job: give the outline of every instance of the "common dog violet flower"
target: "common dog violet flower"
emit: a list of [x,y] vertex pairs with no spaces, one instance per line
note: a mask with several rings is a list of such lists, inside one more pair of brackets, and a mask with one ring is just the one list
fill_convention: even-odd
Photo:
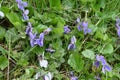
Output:
[[56,52],[55,51],[54,49],[48,48],[47,47],[46,51],[52,53]]
[[42,33],[39,35],[39,39],[36,39],[36,44],[37,44],[41,47],[43,47],[44,43],[44,33]]
[[64,27],[64,33],[67,34],[71,31],[68,27],[68,25],[67,25],[65,26]]
[[44,59],[44,52],[42,55],[38,55],[39,65],[42,67],[47,68],[48,64],[48,61]]
[[44,76],[44,80],[52,80],[53,76],[51,73],[52,72],[47,72],[49,73]]
[[74,35],[71,39],[71,43],[74,44],[76,43],[76,37]]
[[96,60],[102,63],[102,65],[106,65],[107,63],[104,57],[105,56],[101,56],[97,55],[96,58]]
[[111,71],[112,69],[108,64],[105,59],[104,56],[101,56],[97,55],[96,58],[96,62],[94,63],[97,68],[99,67],[101,61],[102,65],[102,72],[105,73],[107,71]]
[[74,76],[74,74],[71,70],[70,75],[70,80],[78,80],[78,77]]
[[32,48],[35,44],[36,40],[36,34],[34,34],[31,32],[29,32],[30,42]]
[[71,42],[68,46],[68,50],[72,50],[76,48],[75,44],[76,42],[76,37],[74,35],[71,39]]
[[24,8],[28,6],[27,2],[23,2],[22,0],[16,0],[16,1],[18,4],[18,8],[23,11],[24,11]]
[[23,14],[23,18],[25,21],[29,19],[28,14],[29,14],[29,10],[24,10]]
[[105,74],[107,70],[108,72],[112,70],[112,68],[107,64],[108,65],[103,65],[102,70],[102,72]]
[[118,17],[116,20],[116,23],[117,33],[120,38],[120,19]]
[[83,22],[82,21],[81,26],[83,26],[83,29],[85,36],[86,34],[91,32],[91,29],[88,28],[88,22]]
[[43,35],[46,35],[50,33],[52,29],[50,28],[46,28],[48,29],[45,29],[43,33],[45,34]]

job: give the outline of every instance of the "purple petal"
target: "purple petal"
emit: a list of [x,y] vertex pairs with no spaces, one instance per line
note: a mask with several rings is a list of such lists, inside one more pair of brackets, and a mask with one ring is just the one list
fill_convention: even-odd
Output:
[[101,56],[97,55],[96,58],[96,60],[101,62],[103,64],[101,65],[106,65],[107,63],[104,57],[105,56]]
[[72,50],[76,48],[75,44],[69,44],[68,46],[68,50]]
[[78,80],[78,77],[74,76],[72,76],[70,80]]
[[117,33],[120,38],[120,27],[119,28],[118,26]]
[[44,31],[43,33],[46,35],[49,34],[52,29],[50,28],[48,28],[45,30]]
[[22,1],[20,0],[16,0],[16,2],[20,3]]
[[82,22],[82,24],[80,24],[84,27],[88,27],[88,22]]
[[32,48],[35,44],[35,40],[34,39],[30,39],[30,44]]
[[102,68],[102,72],[105,74],[105,70],[104,65]]
[[27,27],[26,30],[26,34],[30,34],[28,33],[32,32],[32,28],[31,27]]
[[103,65],[102,70],[102,71],[105,75],[106,71],[108,71],[108,72],[112,70],[112,68],[108,65]]
[[70,32],[71,31],[68,27],[68,25],[64,26],[64,33],[66,34]]
[[24,7],[27,7],[28,6],[27,2],[24,2],[22,3]]
[[49,48],[45,50],[48,52],[53,53],[56,51],[53,49]]
[[100,62],[99,61],[95,61],[94,64],[97,68],[100,66]]
[[36,44],[37,44],[41,47],[43,47],[44,37],[44,33],[42,33],[39,35],[39,39],[36,39]]
[[71,43],[74,44],[76,43],[76,37],[74,35],[71,39]]
[[34,34],[31,32],[29,32],[29,35],[30,39],[35,39],[36,38],[36,34]]
[[78,30],[78,31],[82,31],[82,29],[81,25],[79,25],[77,26]]
[[111,71],[113,69],[108,65],[104,65],[106,71]]
[[76,22],[77,20],[78,24],[80,22],[80,18],[77,18]]
[[28,15],[27,15],[23,13],[23,18],[25,21],[29,19]]

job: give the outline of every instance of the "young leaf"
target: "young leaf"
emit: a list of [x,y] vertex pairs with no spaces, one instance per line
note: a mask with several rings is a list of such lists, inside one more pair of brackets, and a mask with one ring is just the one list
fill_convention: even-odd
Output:
[[82,52],[83,56],[92,60],[95,58],[94,52],[91,50],[86,50]]
[[79,72],[83,69],[84,63],[84,62],[80,56],[79,54],[75,53],[76,54],[71,54],[69,58],[68,63],[75,71]]
[[1,70],[5,69],[8,65],[8,59],[5,57],[4,56],[0,56],[0,68]]

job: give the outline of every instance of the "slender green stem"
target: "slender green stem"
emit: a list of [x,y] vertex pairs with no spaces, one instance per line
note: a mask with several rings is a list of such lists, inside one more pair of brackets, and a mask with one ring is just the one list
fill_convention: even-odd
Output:
[[10,62],[9,64],[10,57],[11,45],[11,36],[9,36],[9,40],[8,44],[9,48],[8,57],[8,62],[7,75],[7,80],[9,80],[9,76],[10,68]]
[[106,80],[108,80],[107,77],[107,71],[106,74]]

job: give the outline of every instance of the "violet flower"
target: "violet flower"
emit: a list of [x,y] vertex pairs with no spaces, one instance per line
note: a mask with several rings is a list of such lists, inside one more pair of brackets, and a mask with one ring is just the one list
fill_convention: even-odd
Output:
[[49,73],[44,76],[44,80],[52,80],[53,76],[51,73],[52,72],[47,72]]
[[48,64],[48,61],[44,59],[44,51],[42,55],[38,55],[39,65],[42,67],[47,68]]
[[65,26],[64,27],[64,33],[67,34],[71,31],[68,27],[68,25],[67,25]]
[[120,19],[118,17],[116,20],[116,23],[117,33],[120,38]]
[[75,44],[76,42],[76,37],[74,35],[71,39],[71,42],[68,46],[68,50],[72,50],[76,48]]
[[74,76],[74,74],[71,70],[70,75],[70,80],[78,80],[78,77]]
[[30,42],[32,48],[35,44],[36,40],[36,34],[34,34],[31,32],[29,32]]
[[100,62],[96,60],[94,63],[94,65],[98,68],[100,66]]
[[102,72],[105,74],[107,70],[108,72],[112,70],[112,69],[108,64],[105,59],[104,56],[101,56],[97,55],[96,58],[96,59],[95,65],[98,69],[100,61],[102,64]]
[[80,18],[77,18],[76,22],[79,23],[80,23]]
[[44,50],[48,51],[46,52],[54,53],[56,51],[54,49],[48,48]]
[[43,47],[44,43],[43,45],[44,39],[44,33],[42,33],[39,35],[39,39],[36,39],[36,44],[37,44],[41,47]]
[[85,36],[86,34],[91,32],[91,29],[88,28],[88,22],[83,22],[82,21],[81,26],[83,26],[83,29]]
[[44,32],[44,35],[46,35],[50,33],[52,29],[50,28],[46,28],[48,29],[44,30],[43,34]]
[[71,43],[74,44],[76,43],[76,37],[74,35],[71,39]]
[[68,50],[74,50],[76,48],[75,44],[70,43],[68,46]]
[[80,25],[77,26],[78,31],[82,31],[82,26]]
[[25,21],[29,19],[28,14],[29,14],[29,10],[24,10],[23,14],[23,18]]
[[29,5],[27,3],[22,1],[23,0],[16,0],[16,1],[18,4],[18,8],[23,11],[25,10],[23,9]]
[[108,71],[108,72],[112,70],[112,68],[108,65],[103,65],[102,70],[102,71],[105,75],[106,71]]
[[105,56],[101,56],[97,55],[96,58],[96,60],[102,63],[102,65],[106,65],[107,63],[104,57]]

